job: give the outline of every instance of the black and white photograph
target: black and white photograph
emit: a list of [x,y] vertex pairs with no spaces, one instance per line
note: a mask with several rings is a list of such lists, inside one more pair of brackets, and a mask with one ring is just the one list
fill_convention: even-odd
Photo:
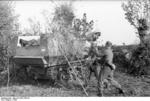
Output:
[[0,97],[1,101],[16,101],[19,99],[25,99],[27,100],[33,97],[44,97],[48,98],[55,97],[93,97],[97,98],[114,97],[150,97],[150,0],[42,0],[1,0],[0,3]]

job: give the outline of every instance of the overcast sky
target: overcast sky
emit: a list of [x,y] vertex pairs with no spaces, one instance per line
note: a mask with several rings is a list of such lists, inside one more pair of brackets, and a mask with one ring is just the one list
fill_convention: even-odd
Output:
[[[101,31],[102,35],[100,39],[102,41],[101,43],[103,44],[108,40],[113,42],[113,44],[119,45],[123,43],[130,44],[136,43],[138,40],[138,39],[135,33],[135,29],[131,26],[127,20],[125,19],[124,12],[121,6],[122,2],[120,1],[94,1],[90,0],[92,1],[77,1],[73,2],[74,12],[76,16],[77,17],[81,18],[83,14],[83,13],[87,13],[87,19],[90,20],[94,20],[95,24],[94,30],[97,31]],[[21,27],[22,29],[28,27],[29,27],[28,20],[28,18],[32,17],[33,18],[36,20],[41,22],[44,23],[45,21],[41,13],[44,11],[42,10],[48,10],[51,15],[53,11],[55,6],[58,5],[58,2],[53,3],[49,1],[16,1],[15,5],[16,3],[15,9],[16,13],[20,15],[19,18],[19,22],[21,23]],[[52,14],[51,17],[53,17]]]

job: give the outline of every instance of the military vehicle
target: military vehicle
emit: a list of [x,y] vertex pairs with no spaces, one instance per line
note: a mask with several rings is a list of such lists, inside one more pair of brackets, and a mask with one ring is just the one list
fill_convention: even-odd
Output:
[[[32,78],[36,80],[39,79],[47,79],[52,81],[53,82],[58,81],[65,82],[69,80],[69,79],[73,79],[75,80],[78,75],[79,78],[83,78],[81,74],[81,61],[73,61],[68,64],[68,63],[65,58],[61,53],[58,48],[58,44],[57,44],[56,40],[50,39],[48,42],[48,38],[45,35],[41,36],[19,36],[14,40],[18,40],[13,42],[15,43],[15,44],[11,46],[15,47],[13,58],[14,64],[15,62],[15,67],[17,70],[17,75],[21,77],[23,81],[29,78]],[[74,67],[75,67],[73,72],[73,68],[70,68],[69,64],[70,64]],[[74,75],[75,71],[77,75]]]
[[[55,68],[60,66],[58,62],[59,59],[61,63],[63,59],[64,60],[62,56],[51,56],[49,59],[49,54],[48,43],[47,38],[43,36],[19,36],[14,40],[18,40],[13,42],[15,42],[14,46],[15,48],[14,57],[13,55],[13,60],[15,64],[15,68],[17,69],[17,74],[20,76],[22,76],[22,79],[32,78],[35,79],[56,79],[57,73],[59,68]],[[62,68],[62,63],[61,66]],[[53,50],[52,48],[51,50]],[[66,65],[65,63],[64,65]]]

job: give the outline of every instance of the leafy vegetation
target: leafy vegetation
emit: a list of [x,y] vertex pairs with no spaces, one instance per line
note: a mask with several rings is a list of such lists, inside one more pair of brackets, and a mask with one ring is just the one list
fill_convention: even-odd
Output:
[[129,70],[131,74],[138,75],[144,75],[148,74],[149,70],[149,68],[148,68],[150,64],[149,65],[150,60],[149,62],[150,55],[149,51],[150,49],[149,47],[150,43],[146,40],[149,40],[149,36],[150,34],[149,32],[150,28],[148,20],[149,22],[150,13],[149,15],[150,9],[150,1],[148,0],[142,1],[144,0],[129,0],[126,5],[124,2],[123,7],[123,8],[125,12],[125,16],[126,18],[129,22],[132,25],[136,28],[138,36],[139,36],[140,42],[139,46],[133,50],[132,51],[132,57],[130,61],[130,63]]
[[[60,54],[63,56],[67,57],[68,58],[64,60],[71,61],[76,60],[79,62],[81,62],[77,60],[84,57],[85,44],[86,34],[91,31],[92,31],[92,27],[93,27],[92,23],[87,21],[86,14],[83,14],[83,18],[81,19],[76,18],[74,14],[73,9],[71,4],[63,4],[61,5],[56,7],[54,11],[54,16],[51,23],[48,25],[50,25],[49,27],[51,31],[49,34],[49,39],[48,41],[54,40],[57,45],[55,46],[57,46],[55,51],[58,51],[55,53],[60,53],[55,55],[59,56]],[[69,74],[71,78],[72,76],[71,71],[73,66],[72,65],[68,74],[68,71],[65,75]],[[83,66],[81,67],[80,65],[81,72],[85,72],[85,70],[83,70]],[[72,74],[75,75],[75,73],[76,73],[80,72],[76,70],[72,70],[76,72]],[[63,66],[63,68],[65,72],[65,68]],[[50,41],[49,45],[49,47],[51,43]],[[64,75],[63,71],[62,74]],[[48,54],[51,55],[51,54],[52,53]],[[67,75],[66,77],[68,77]],[[67,69],[67,66],[66,67]],[[79,74],[80,76],[80,73]]]
[[16,16],[13,15],[13,9],[11,5],[11,2],[5,1],[1,1],[0,6],[0,20],[1,18],[0,23],[0,51],[1,49],[0,54],[0,61],[1,65],[0,63],[1,66],[0,67],[4,69],[6,69],[8,65],[8,61],[10,60],[8,60],[12,53],[12,50],[14,50],[11,46],[10,48],[10,44],[12,39],[15,35],[16,30],[17,26],[16,20]]
[[54,15],[53,19],[50,25],[51,33],[49,35],[50,39],[54,39],[58,41],[62,45],[62,49],[64,50],[66,55],[69,56],[68,59],[71,56],[76,56],[80,58],[82,57],[84,49],[85,49],[85,42],[86,34],[92,31],[93,23],[93,21],[88,22],[86,16],[86,14],[83,14],[83,18],[81,19],[75,17],[72,6],[71,4],[64,4],[57,7],[55,8]]

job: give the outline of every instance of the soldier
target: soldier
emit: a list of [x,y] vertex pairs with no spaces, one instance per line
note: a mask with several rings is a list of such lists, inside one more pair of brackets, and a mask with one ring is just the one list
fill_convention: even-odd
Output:
[[112,43],[108,41],[107,41],[105,45],[104,56],[104,62],[102,67],[99,73],[98,82],[98,88],[99,94],[97,95],[102,96],[103,96],[103,93],[104,83],[108,84],[106,85],[110,84],[116,87],[119,91],[119,93],[125,94],[124,93],[124,92],[121,87],[121,86],[118,82],[114,80],[113,75],[115,68],[116,68],[114,64],[113,63],[113,54],[112,50],[111,46],[112,48]]
[[90,35],[92,36],[88,36],[87,39],[91,44],[91,45],[88,52],[88,57],[90,61],[88,65],[90,72],[89,78],[87,79],[90,79],[91,75],[92,71],[93,72],[97,80],[98,77],[98,74],[99,68],[97,68],[98,66],[97,65],[97,61],[96,61],[99,54],[99,53],[96,43],[95,43],[97,39],[101,36],[101,33],[99,32],[94,32]]
[[98,67],[97,64],[98,66],[96,59],[97,61],[98,54],[98,50],[96,45],[94,44],[96,43],[91,43],[91,48],[90,46],[89,55],[88,53],[90,60],[90,61],[88,65],[89,66],[90,74],[88,78],[90,80],[92,72],[93,72],[97,80],[99,74],[98,73],[99,70],[97,69],[100,69],[96,67]]

